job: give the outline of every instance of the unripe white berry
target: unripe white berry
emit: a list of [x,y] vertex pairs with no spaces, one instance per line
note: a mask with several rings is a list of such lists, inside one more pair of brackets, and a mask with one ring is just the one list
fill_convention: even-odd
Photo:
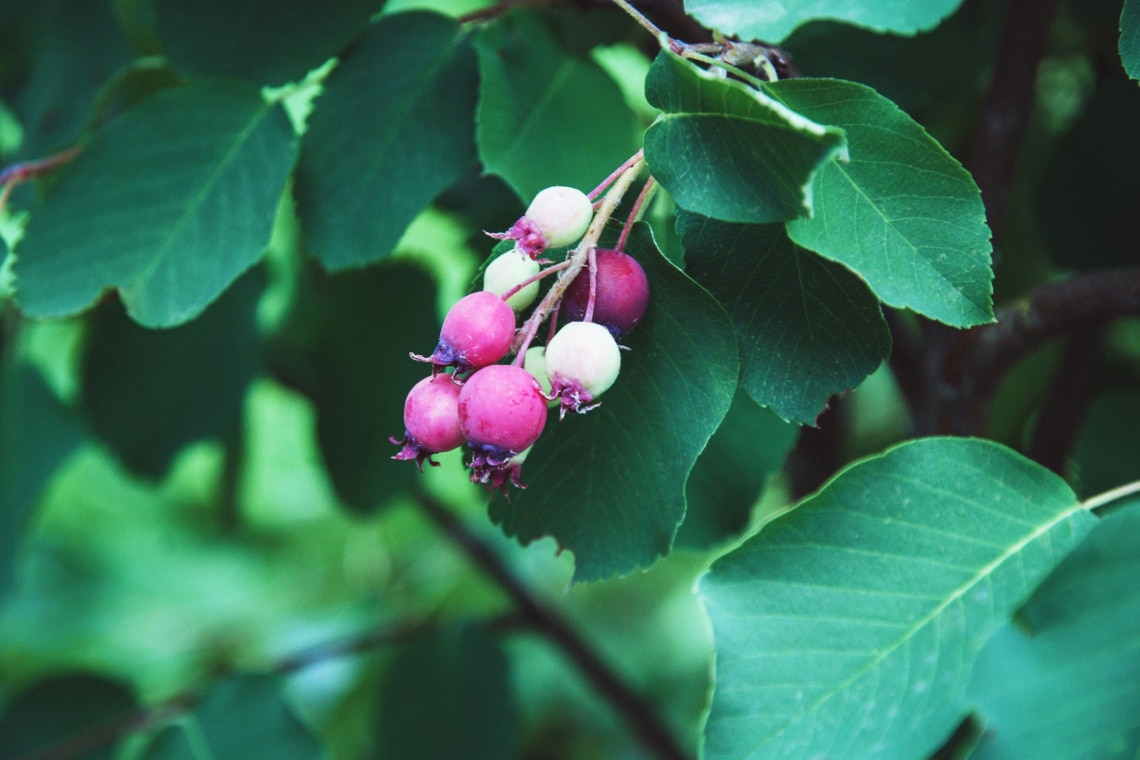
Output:
[[527,210],[525,215],[543,234],[549,247],[558,247],[572,245],[584,235],[593,217],[592,203],[586,194],[574,188],[563,186],[553,186],[544,189],[535,196]]
[[572,322],[563,326],[547,344],[545,355],[546,367],[554,392],[569,391],[580,395],[582,400],[588,403],[610,388],[617,378],[620,371],[621,359],[620,349],[610,331],[599,324],[591,322]]
[[[538,273],[541,267],[538,262],[515,248],[492,260],[484,271],[483,288],[501,296],[522,282]],[[505,301],[516,311],[524,309],[534,301],[539,291],[539,283],[536,281],[523,288]]]

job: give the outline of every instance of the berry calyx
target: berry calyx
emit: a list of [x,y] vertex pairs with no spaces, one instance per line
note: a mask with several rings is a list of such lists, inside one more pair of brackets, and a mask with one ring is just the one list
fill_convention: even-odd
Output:
[[[643,268],[634,258],[624,253],[607,249],[599,249],[596,253],[595,300],[592,320],[606,327],[616,338],[620,338],[632,331],[646,312],[649,299],[649,283]],[[583,269],[566,290],[559,313],[569,321],[580,321],[585,318],[589,296],[589,272]]]
[[593,217],[593,205],[586,194],[574,188],[563,186],[552,186],[544,189],[535,196],[524,215],[505,233],[488,233],[492,238],[516,240],[516,248],[534,259],[549,247],[561,247],[573,244],[585,233]]
[[[540,271],[540,263],[515,248],[492,260],[484,270],[483,283],[484,290],[489,291],[502,296]],[[539,291],[539,285],[537,281],[529,284],[508,298],[505,302],[516,311],[524,309],[534,301]]]
[[593,322],[570,322],[562,327],[547,344],[545,354],[545,368],[551,382],[551,396],[561,399],[561,417],[568,411],[583,413],[597,406],[593,401],[612,386],[620,371],[621,353],[614,337],[604,326]]
[[484,290],[473,293],[461,299],[450,309],[443,322],[439,341],[433,353],[428,357],[410,354],[413,359],[433,363],[433,374],[448,366],[455,367],[456,373],[462,373],[497,362],[509,351],[514,335],[516,319],[514,310],[499,296],[492,292]]
[[403,439],[390,438],[391,442],[404,448],[391,459],[400,460],[414,460],[422,473],[425,459],[431,466],[440,466],[431,456],[458,448],[466,441],[459,425],[458,403],[461,386],[453,381],[450,375],[440,374],[425,378],[414,385],[406,399],[404,409],[405,434]]
[[495,468],[485,468],[472,473],[471,480],[492,489],[501,490],[504,496],[509,500],[507,485],[509,483],[524,490],[527,486],[521,482],[521,467],[532,448],[528,448],[509,459],[505,464]]
[[523,368],[511,365],[491,365],[478,370],[465,381],[459,395],[458,406],[459,428],[474,453],[471,465],[473,469],[472,481],[483,483],[503,482],[501,474],[517,483],[517,471],[511,478],[512,460],[534,444],[543,431],[547,414],[546,402],[536,379]]

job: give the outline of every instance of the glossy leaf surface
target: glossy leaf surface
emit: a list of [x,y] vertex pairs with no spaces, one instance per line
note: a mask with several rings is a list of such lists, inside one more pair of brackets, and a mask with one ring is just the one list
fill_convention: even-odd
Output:
[[923,758],[936,749],[967,713],[964,695],[975,653],[1096,521],[1057,476],[997,444],[975,439],[916,439],[848,467],[815,494],[714,565],[699,587],[717,639],[716,684],[707,730],[706,758],[818,757]]
[[106,287],[117,287],[132,318],[149,327],[172,326],[193,318],[260,257],[268,242],[281,191],[294,162],[296,144],[291,126],[281,107],[266,105],[254,87],[227,81],[199,81],[154,95],[103,129],[73,162],[62,170],[48,197],[32,216],[18,250],[16,271],[18,301],[23,310],[36,318],[73,315],[90,305]]
[[993,320],[990,234],[980,193],[970,174],[902,110],[866,86],[844,81],[800,79],[775,82],[768,90],[790,107],[812,119],[842,127],[848,138],[850,161],[833,161],[817,173],[814,185],[815,215],[788,222],[788,234],[796,244],[843,264],[864,279],[880,299],[891,306],[909,309],[959,328]]
[[650,170],[683,209],[728,221],[759,223],[780,221],[812,213],[812,175],[832,157],[843,153],[844,141],[840,131],[800,116],[760,90],[702,69],[670,53],[660,52],[645,82],[648,101],[664,112],[645,134],[645,154]]
[[327,268],[334,270],[374,262],[390,254],[411,221],[441,192],[475,164],[474,121],[477,85],[476,60],[468,38],[454,21],[434,13],[416,12],[387,16],[369,29],[327,79],[307,123],[294,191],[306,245]]
[[790,242],[781,225],[748,225],[723,222],[683,213],[678,219],[689,274],[719,299],[733,319],[741,356],[741,384],[756,402],[771,409],[786,420],[803,424],[813,424],[831,396],[854,388],[890,354],[891,340],[878,301],[862,281],[846,269]]
[[882,2],[851,2],[847,0],[811,0],[807,3],[787,0],[686,0],[685,9],[707,26],[727,34],[738,34],[744,39],[755,38],[778,44],[797,27],[811,20],[833,19],[882,32],[910,34],[932,28],[958,8],[962,0],[886,0]]
[[511,491],[510,502],[498,497],[491,502],[491,518],[524,543],[552,534],[561,547],[574,553],[577,580],[596,579],[646,568],[668,551],[685,513],[685,481],[697,458],[728,411],[735,389],[739,363],[728,317],[710,295],[659,254],[645,226],[639,225],[625,251],[642,263],[650,282],[651,296],[647,314],[624,342],[631,350],[623,352],[621,374],[593,411],[559,421],[555,411],[521,471],[526,491]]

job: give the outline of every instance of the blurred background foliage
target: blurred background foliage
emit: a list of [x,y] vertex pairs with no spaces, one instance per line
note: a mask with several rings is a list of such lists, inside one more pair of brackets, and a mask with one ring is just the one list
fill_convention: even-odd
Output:
[[[783,469],[797,432],[741,395],[689,481],[689,499],[721,506],[713,522],[682,526],[676,550],[646,573],[570,586],[574,558],[546,538],[520,548],[487,519],[487,494],[467,482],[456,452],[420,476],[404,463],[387,462],[388,436],[400,434],[401,398],[421,372],[405,355],[430,350],[443,310],[464,292],[490,247],[480,230],[507,228],[522,204],[506,183],[473,167],[418,217],[386,261],[346,273],[327,274],[303,251],[291,203],[282,203],[267,256],[197,320],[160,332],[136,326],[113,296],[77,318],[26,320],[13,306],[9,251],[39,188],[21,185],[0,222],[4,268],[0,346],[0,756],[12,757],[68,732],[45,708],[62,700],[75,705],[73,731],[201,685],[210,695],[194,709],[203,723],[238,699],[233,728],[273,719],[279,741],[295,747],[304,734],[260,677],[218,675],[220,671],[278,673],[288,698],[333,758],[416,756],[407,735],[438,738],[437,757],[468,741],[498,749],[487,756],[640,758],[645,752],[572,664],[548,643],[511,624],[511,603],[411,502],[406,490],[414,480],[457,512],[540,599],[560,610],[616,671],[658,708],[686,747],[695,748],[710,689],[711,638],[692,585],[711,561],[788,503],[796,492],[796,459]],[[1076,271],[1136,263],[1140,100],[1116,53],[1119,1],[1064,3],[1037,75],[1037,99],[995,260],[998,305]],[[0,0],[0,164],[44,156],[72,144],[85,130],[169,82],[149,0]],[[818,21],[801,28],[784,44],[802,73],[863,81],[897,102],[959,158],[967,156],[1006,9],[1002,0],[967,0],[953,17],[932,32],[901,38]],[[1140,320],[1124,320],[1097,335],[1103,350],[1091,368],[1090,403],[1065,473],[1085,496],[1140,477]],[[907,437],[912,430],[898,380],[885,366],[819,420],[834,432],[826,460],[837,465]],[[1032,355],[1010,373],[993,408],[992,437],[1023,451],[1029,449],[1049,384],[1066,362],[1066,347],[1056,343]],[[653,118],[640,90],[649,63],[642,34],[626,17],[611,13],[603,40],[572,23],[559,28],[611,76],[641,129]],[[297,662],[290,657],[371,631],[404,631],[387,644]],[[148,749],[136,738],[117,748],[119,756],[178,757],[192,732],[170,728]],[[384,13],[428,6],[452,15],[481,10],[486,2],[397,0]],[[664,249],[677,256],[667,199],[649,214]],[[485,713],[452,696],[473,680],[489,687]],[[300,89],[287,101],[299,121],[313,92]],[[582,8],[552,2],[554,17],[574,20]],[[439,706],[430,716],[407,708],[427,702]],[[813,456],[810,437],[795,456]]]

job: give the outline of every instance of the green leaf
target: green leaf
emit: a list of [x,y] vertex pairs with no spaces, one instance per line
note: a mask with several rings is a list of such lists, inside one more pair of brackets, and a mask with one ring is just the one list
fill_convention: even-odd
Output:
[[664,112],[645,134],[645,156],[651,172],[682,208],[726,221],[761,223],[779,221],[812,213],[812,175],[832,157],[845,154],[842,131],[810,121],[759,90],[699,68],[673,54],[662,51],[651,68],[645,85],[648,101]]
[[727,34],[738,35],[744,39],[763,39],[770,43],[779,43],[801,24],[818,19],[832,19],[882,32],[912,34],[933,28],[957,9],[962,0],[880,0],[876,2],[851,2],[847,0],[813,0],[809,2],[794,2],[786,0],[685,0],[686,11],[706,26]]
[[474,626],[460,629],[449,629],[421,637],[399,651],[388,664],[380,696],[378,716],[378,756],[395,760],[419,760],[423,758],[455,758],[477,756],[482,760],[518,758],[516,708],[505,655],[488,631]]
[[356,34],[369,18],[383,6],[383,0],[342,0],[333,6],[321,0],[245,0],[235,3],[224,0],[154,0],[157,31],[172,66],[189,76],[233,76],[247,78],[261,85],[279,86],[303,78],[306,73],[336,55]]
[[729,319],[713,298],[661,255],[645,225],[637,225],[625,249],[645,267],[651,290],[649,309],[637,328],[623,341],[631,349],[623,354],[621,375],[595,410],[560,421],[553,412],[545,431],[521,470],[526,491],[512,491],[510,502],[498,497],[491,502],[490,515],[506,532],[525,543],[550,534],[576,557],[576,580],[596,579],[646,568],[669,550],[685,511],[685,482],[696,460],[729,409],[736,386],[738,361]]
[[811,424],[826,406],[830,396],[853,389],[890,354],[891,339],[878,301],[861,280],[846,269],[792,243],[781,226],[734,224],[683,213],[677,218],[689,274],[720,300],[733,319],[741,356],[741,383],[755,401],[790,421]]
[[1032,757],[1081,758],[1131,757],[1140,743],[1140,596],[1136,592],[1136,579],[1140,573],[1140,503],[1135,501],[1108,514],[1084,541],[1039,588],[1019,614],[1018,623],[1007,625],[994,635],[977,660],[970,692],[987,730],[973,756],[979,760],[1017,759]]
[[171,326],[193,318],[260,257],[268,242],[282,189],[294,162],[297,141],[282,108],[265,104],[254,87],[233,81],[195,82],[156,94],[108,125],[60,174],[43,206],[36,210],[17,249],[17,296],[22,309],[34,317],[62,317],[84,310],[107,287],[117,287],[132,318],[146,326]]
[[192,322],[170,330],[159,331],[143,328],[129,319],[117,304],[109,304],[92,314],[83,357],[83,406],[94,434],[105,442],[130,470],[156,478],[162,476],[179,450],[189,443],[210,437],[229,443],[240,427],[246,389],[260,368],[256,309],[264,284],[264,274],[257,268],[243,276],[227,293]]
[[589,191],[637,150],[638,124],[616,83],[594,61],[569,54],[559,43],[549,21],[538,11],[522,10],[504,14],[474,36],[482,82],[477,118],[477,140],[485,171],[500,175],[527,202],[544,187],[561,184]]
[[[80,137],[87,126],[101,88],[114,73],[130,61],[131,53],[110,2],[103,1],[78,3],[56,0],[28,5],[17,17],[14,26],[23,43],[34,45],[25,80],[11,103],[24,131],[18,155],[22,159],[36,159],[66,147]],[[4,45],[5,56],[9,55],[9,47]]]
[[322,748],[312,733],[294,714],[284,697],[279,679],[266,675],[243,674],[230,677],[217,684],[207,693],[181,725],[164,729],[147,748],[143,756],[147,760],[236,760],[259,757],[271,757],[277,760],[315,760],[322,757]]
[[[135,697],[128,685],[94,674],[73,672],[53,676],[37,682],[11,697],[0,712],[0,758],[50,757],[46,749],[75,736],[127,718],[138,708]],[[115,755],[115,748],[111,743],[85,750],[81,757],[85,760],[111,760]]]
[[760,407],[739,388],[728,413],[693,467],[686,485],[687,508],[684,520],[676,536],[677,546],[705,550],[741,534],[749,525],[753,509],[771,477],[780,470],[797,437],[799,428],[784,421],[771,411]]
[[412,219],[477,160],[474,142],[477,75],[475,56],[468,39],[455,21],[433,13],[413,12],[384,17],[364,35],[326,81],[322,95],[315,102],[304,139],[298,167],[295,195],[306,243],[327,268],[334,270],[376,261],[390,254]]
[[390,460],[398,450],[388,439],[403,437],[402,403],[411,387],[430,372],[425,365],[411,360],[408,352],[430,353],[440,337],[433,280],[418,266],[392,258],[379,265],[332,276],[313,270],[298,305],[276,344],[273,361],[276,373],[311,399],[316,407],[318,442],[337,494],[347,505],[360,512],[369,512],[421,476],[410,463]]
[[1131,79],[1140,81],[1140,0],[1125,0],[1120,19],[1120,32],[1119,51],[1125,69]]
[[1140,449],[1140,391],[1133,387],[1107,391],[1093,399],[1084,415],[1073,457],[1073,462],[1079,493],[1090,496],[1140,479],[1140,461],[1135,455]]
[[58,467],[82,443],[83,435],[76,414],[63,406],[50,391],[36,371],[26,364],[9,361],[0,370],[0,602],[10,589],[14,578],[19,546],[29,517],[43,489]]
[[798,79],[773,83],[768,89],[785,104],[810,118],[844,128],[849,142],[850,162],[832,162],[817,173],[814,185],[815,216],[797,219],[788,223],[788,234],[794,242],[848,267],[864,279],[881,300],[892,306],[910,309],[947,324],[962,327],[993,321],[990,234],[980,193],[970,174],[913,120],[892,103],[865,86],[846,81]]
[[717,649],[716,687],[706,733],[706,758],[762,758],[775,757],[926,758],[967,714],[964,695],[974,658],[986,640],[1096,522],[1059,477],[995,443],[972,439],[938,438],[912,441],[846,468],[812,497],[715,564],[698,587],[713,626]]

